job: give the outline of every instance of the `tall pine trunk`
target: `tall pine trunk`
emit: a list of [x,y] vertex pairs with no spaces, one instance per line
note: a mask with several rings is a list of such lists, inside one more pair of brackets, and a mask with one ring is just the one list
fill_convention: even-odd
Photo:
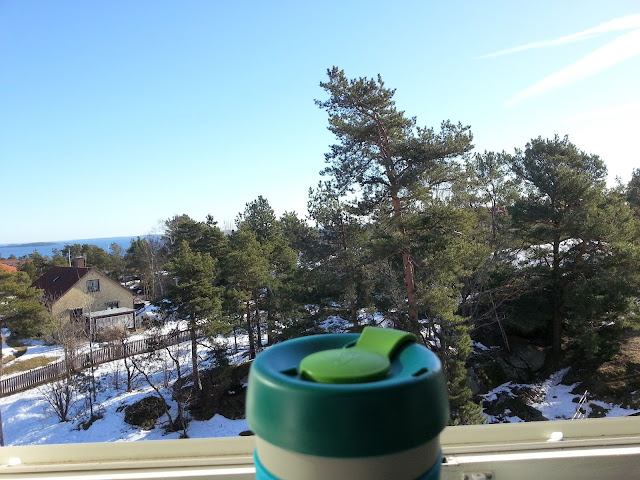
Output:
[[196,326],[192,325],[190,329],[191,350],[192,364],[192,372],[194,384],[196,388],[199,396],[202,392],[202,386],[201,379],[199,373],[198,360],[197,351],[197,347]]
[[562,316],[561,312],[562,304],[562,292],[560,286],[560,255],[559,251],[560,241],[558,237],[555,237],[553,244],[552,284],[552,343],[553,355],[558,359],[561,353],[562,329]]
[[[420,327],[418,314],[414,270],[411,261],[411,257],[409,252],[403,249],[401,253],[402,257],[404,280],[405,285],[408,309],[409,325],[409,330],[414,333],[420,338]],[[407,235],[402,221],[402,211],[400,199],[396,193],[391,193],[393,209],[393,214],[397,222],[397,230],[403,238]]]
[[253,328],[251,318],[251,308],[250,303],[249,299],[246,303],[246,321],[248,334],[249,346],[249,358],[253,360],[256,356],[255,342]]
[[254,316],[256,328],[256,352],[259,353],[262,347],[262,338],[261,319],[260,314],[258,310],[257,309],[254,315]]

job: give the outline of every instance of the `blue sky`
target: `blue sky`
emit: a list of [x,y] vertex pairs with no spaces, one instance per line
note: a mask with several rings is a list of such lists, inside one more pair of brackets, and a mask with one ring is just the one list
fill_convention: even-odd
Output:
[[601,156],[609,168],[611,185],[616,175],[627,181],[640,160],[636,143],[640,102],[640,4],[636,1],[431,2],[325,1],[100,1],[2,0],[0,10],[0,244],[145,234],[156,231],[160,221],[183,212],[200,221],[210,212],[223,227],[230,225],[246,203],[263,194],[279,215],[286,210],[306,214],[307,188],[316,186],[332,137],[326,129],[326,114],[313,104],[325,95],[319,85],[332,65],[342,68],[349,77],[382,75],[387,85],[397,89],[396,103],[422,125],[437,126],[444,118],[471,125],[477,151],[522,149],[530,138],[566,134],[581,149]]

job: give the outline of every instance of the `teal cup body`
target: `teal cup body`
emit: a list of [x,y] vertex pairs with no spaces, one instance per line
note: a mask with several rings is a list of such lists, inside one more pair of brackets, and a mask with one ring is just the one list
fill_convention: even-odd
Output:
[[449,421],[449,408],[444,377],[438,358],[425,347],[416,343],[414,335],[395,330],[366,327],[362,334],[331,334],[303,337],[278,344],[262,352],[254,361],[250,370],[246,412],[247,421],[256,436],[255,464],[257,479],[299,480],[334,479],[359,479],[430,480],[439,478],[442,457],[438,435]]

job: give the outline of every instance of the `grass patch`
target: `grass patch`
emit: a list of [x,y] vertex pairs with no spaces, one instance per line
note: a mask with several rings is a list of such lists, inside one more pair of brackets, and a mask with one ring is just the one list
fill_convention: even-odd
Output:
[[58,359],[50,357],[44,356],[37,356],[23,361],[17,362],[13,362],[10,364],[3,367],[3,375],[11,374],[26,371],[47,365],[57,360]]
[[14,360],[15,360],[16,357],[14,355],[10,354],[11,355],[3,355],[2,360],[2,365],[6,364]]
[[14,349],[14,353],[12,354],[7,355],[3,355],[2,360],[2,365],[4,365],[25,354],[27,350],[27,346],[23,346],[15,348]]

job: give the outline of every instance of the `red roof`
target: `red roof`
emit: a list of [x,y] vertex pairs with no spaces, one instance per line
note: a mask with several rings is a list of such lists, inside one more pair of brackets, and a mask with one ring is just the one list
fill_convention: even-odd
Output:
[[0,260],[0,264],[2,264],[18,268],[24,263],[24,260],[16,259],[7,259],[3,260]]
[[53,299],[57,299],[72,287],[75,283],[86,275],[92,268],[82,268],[70,267],[54,266],[33,283],[34,287],[41,289],[45,291],[45,297]]
[[18,269],[12,266],[1,263],[0,264],[0,270],[2,270],[10,272],[17,272],[18,270]]

